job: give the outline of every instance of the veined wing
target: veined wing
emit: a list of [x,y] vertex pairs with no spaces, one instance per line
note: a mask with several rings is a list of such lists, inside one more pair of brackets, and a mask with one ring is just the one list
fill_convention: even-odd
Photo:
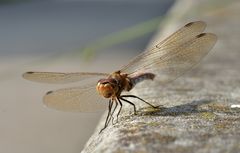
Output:
[[123,67],[121,71],[129,74],[134,76],[134,73],[143,72],[149,72],[153,73],[157,75],[156,79],[162,83],[166,83],[171,81],[175,79],[180,76],[194,65],[196,64],[209,52],[216,42],[217,38],[215,34],[207,33],[200,33],[205,29],[205,24],[199,21],[197,22],[189,23],[169,37],[162,42],[155,46],[152,50],[146,51],[141,54],[131,61],[127,66]]
[[131,73],[135,72],[136,71],[141,68],[138,63],[142,63],[149,59],[145,57],[152,56],[156,56],[160,57],[164,55],[169,53],[169,50],[165,50],[166,46],[168,49],[171,45],[173,48],[175,47],[194,38],[197,35],[201,33],[205,30],[206,25],[204,22],[200,21],[195,21],[197,22],[191,22],[187,24],[159,43],[155,45],[152,49],[146,51],[140,54],[128,63],[128,65],[124,66],[121,70],[122,72]]
[[67,73],[49,72],[27,72],[23,74],[23,78],[24,78],[31,81],[43,83],[59,84],[70,83],[84,80],[88,79],[104,77],[108,76],[110,74],[104,73],[93,73],[83,72],[71,73]]
[[191,22],[187,24],[172,34],[172,35],[168,37],[164,40],[157,44],[154,48],[161,48],[165,46],[175,45],[176,46],[177,44],[181,44],[188,41],[189,40],[193,38],[197,35],[201,33],[205,30],[206,26],[206,23],[202,21],[194,21],[196,22]]
[[107,103],[109,101],[105,99],[98,94],[96,90],[96,84],[90,84],[92,85],[78,87],[68,88],[51,91],[47,92],[43,99],[45,105],[51,108],[63,111],[83,112],[93,112],[99,110],[103,110],[107,108]]

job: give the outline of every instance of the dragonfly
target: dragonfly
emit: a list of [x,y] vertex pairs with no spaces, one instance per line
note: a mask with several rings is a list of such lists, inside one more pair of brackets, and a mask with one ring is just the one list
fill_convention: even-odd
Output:
[[[122,109],[123,101],[133,106],[134,114],[136,114],[136,108],[134,103],[130,99],[132,98],[145,103],[154,108],[158,108],[160,106],[155,106],[147,101],[135,95],[129,94],[129,93],[138,83],[149,80],[150,81],[155,81],[159,84],[164,85],[175,80],[189,70],[201,60],[214,46],[217,40],[217,36],[212,33],[203,33],[206,27],[206,23],[202,21],[195,21],[187,24],[162,41],[156,44],[149,49],[141,53],[120,69],[112,73],[79,72],[73,73],[45,72],[35,72],[33,71],[24,73],[23,78],[31,81],[43,83],[60,84],[78,82],[81,84],[77,87],[65,88],[47,92],[43,98],[43,101],[46,106],[59,110],[66,111],[90,112],[94,111],[101,110],[107,107],[107,99],[108,101],[108,111],[104,126],[100,132],[102,132],[109,124],[110,120],[114,119],[113,115],[115,112],[118,122],[118,117]],[[118,110],[116,113],[115,111],[118,106]],[[85,80],[88,82],[84,84]]]

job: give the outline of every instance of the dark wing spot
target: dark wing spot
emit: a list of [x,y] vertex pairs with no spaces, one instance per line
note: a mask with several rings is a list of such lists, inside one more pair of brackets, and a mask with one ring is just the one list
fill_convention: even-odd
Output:
[[35,72],[29,71],[31,72],[26,72],[26,74],[33,74]]
[[198,38],[202,37],[206,35],[206,33],[202,33],[196,36],[196,38]]
[[192,25],[193,24],[195,23],[193,22],[191,22],[187,24],[186,23],[185,27],[188,27]]
[[45,94],[48,95],[50,94],[53,93],[53,91],[49,91]]

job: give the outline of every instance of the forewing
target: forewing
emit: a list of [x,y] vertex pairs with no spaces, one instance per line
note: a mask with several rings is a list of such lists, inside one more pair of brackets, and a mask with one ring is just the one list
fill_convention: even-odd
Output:
[[206,23],[199,21],[193,22],[186,25],[164,40],[158,44],[152,49],[144,52],[131,61],[128,65],[124,67],[121,71],[130,75],[130,76],[140,72],[147,72],[156,74],[156,80],[163,84],[167,83],[175,79],[183,74],[192,67],[200,61],[212,48],[216,42],[217,38],[215,34],[207,33],[200,33],[205,29]]
[[199,35],[198,35],[193,39],[174,49],[173,54],[169,54],[165,56],[163,56],[161,61],[157,61],[157,59],[154,60],[155,62],[152,67],[146,66],[146,69],[149,69],[152,73],[157,72],[158,76],[158,80],[163,83],[167,83],[174,80],[178,77],[182,75],[187,71],[193,67],[195,65],[200,62],[203,57],[210,51],[216,42],[217,38],[215,34],[207,33],[203,33]]
[[154,56],[158,58],[167,54],[171,54],[169,52],[175,51],[173,50],[180,45],[181,45],[192,39],[197,35],[203,32],[206,26],[207,25],[203,22],[201,21],[197,21],[195,22],[191,22],[187,24],[183,27],[178,30],[174,33],[161,42],[156,45],[151,49],[146,51],[139,55],[129,62],[129,64],[123,67],[121,71],[127,73],[133,73],[139,70],[143,69],[143,66],[146,61],[147,63],[149,59],[150,61],[153,55]]
[[206,27],[206,23],[202,21],[194,21],[196,22],[191,22],[187,24],[175,32],[170,36],[166,38],[166,39],[162,41],[153,48],[160,48],[166,46],[174,45],[175,47],[177,44],[181,44],[188,41],[204,31]]
[[[209,33],[203,33],[196,36],[192,39],[182,44],[181,44],[174,46],[164,46],[164,50],[165,54],[157,54],[159,53],[156,51],[153,55],[150,51],[149,54],[145,54],[142,56],[142,60],[138,61],[138,67],[133,71],[130,74],[134,75],[134,73],[143,72],[148,72],[156,74],[156,79],[162,83],[162,84],[167,83],[175,79],[183,74],[192,67],[200,61],[212,48],[216,42],[217,38],[215,34]],[[161,52],[161,48],[159,49],[159,52]]]
[[87,79],[91,79],[105,77],[109,75],[106,73],[91,73],[83,72],[71,73],[67,73],[49,72],[27,72],[23,74],[23,78],[24,78],[31,81],[43,83],[60,84],[69,83],[86,80]]
[[77,87],[61,89],[47,92],[43,99],[45,105],[51,108],[63,111],[82,112],[92,112],[106,109],[107,107],[108,100],[100,96],[97,92],[95,86],[95,84],[92,84],[92,85]]

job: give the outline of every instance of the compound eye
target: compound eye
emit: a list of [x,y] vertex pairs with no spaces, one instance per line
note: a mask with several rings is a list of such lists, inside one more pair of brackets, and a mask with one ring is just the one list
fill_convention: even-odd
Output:
[[106,84],[102,84],[101,89],[100,88],[102,95],[106,98],[110,98],[113,94],[114,90],[113,92],[113,88],[111,84],[109,83],[104,83]]

